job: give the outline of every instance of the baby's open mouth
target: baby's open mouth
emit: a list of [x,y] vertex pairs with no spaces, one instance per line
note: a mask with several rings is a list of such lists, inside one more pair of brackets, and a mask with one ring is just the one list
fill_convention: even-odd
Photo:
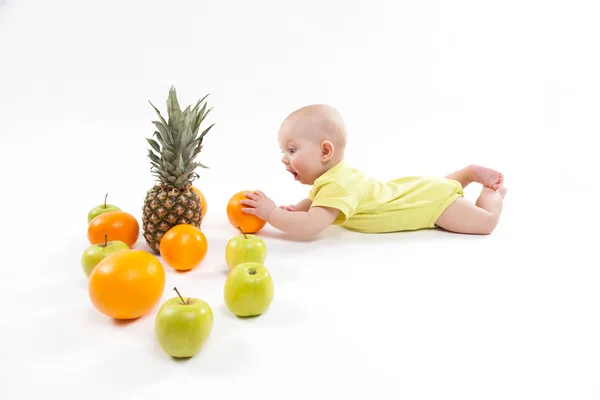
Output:
[[298,176],[299,175],[295,172],[290,170],[287,171],[289,172],[293,175],[296,180],[297,180]]

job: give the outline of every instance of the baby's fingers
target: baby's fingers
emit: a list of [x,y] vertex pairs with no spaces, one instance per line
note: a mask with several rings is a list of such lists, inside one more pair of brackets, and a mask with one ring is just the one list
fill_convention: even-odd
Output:
[[259,196],[256,194],[252,192],[245,192],[245,196],[250,199],[255,200],[259,200]]
[[258,206],[258,203],[256,201],[252,200],[240,200],[240,204],[249,206],[254,208]]
[[265,198],[267,197],[262,191],[258,190],[257,189],[254,193],[260,197],[261,198]]
[[255,208],[242,208],[241,210],[243,213],[256,215],[257,213],[257,209]]

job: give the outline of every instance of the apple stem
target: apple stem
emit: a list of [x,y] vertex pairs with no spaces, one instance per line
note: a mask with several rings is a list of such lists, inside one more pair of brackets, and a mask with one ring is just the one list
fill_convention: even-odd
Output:
[[175,290],[182,301],[182,304],[186,305],[184,304],[186,304],[184,299],[183,298],[180,294],[176,287],[174,287],[174,291]]
[[107,200],[108,192],[105,196],[104,204],[104,208],[108,207],[107,206]]
[[107,236],[109,235],[105,234],[104,233],[105,240],[104,247],[107,247]]
[[243,230],[242,231],[241,227],[238,226],[239,227],[237,227],[239,231],[240,229],[240,231],[244,236],[247,240],[247,237]]

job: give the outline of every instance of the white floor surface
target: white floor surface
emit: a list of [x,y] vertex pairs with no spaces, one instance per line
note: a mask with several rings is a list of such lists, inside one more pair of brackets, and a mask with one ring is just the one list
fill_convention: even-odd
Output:
[[[49,398],[74,399],[314,399],[357,396],[376,399],[579,400],[600,399],[600,275],[598,257],[598,145],[600,98],[597,7],[592,1],[336,1],[148,1],[0,0],[0,168],[2,172],[0,302],[0,400]],[[279,204],[290,204],[306,196],[308,188],[293,181],[278,159],[277,127],[290,111],[310,103],[330,103],[342,113],[349,131],[348,162],[383,180],[411,174],[444,175],[473,162],[503,170],[509,190],[500,224],[490,237],[462,236],[436,230],[369,236],[332,227],[314,240],[292,241],[269,226],[260,233],[268,245],[267,265],[275,281],[275,298],[269,311],[257,319],[240,320],[230,314],[223,304],[224,245],[237,232],[226,222],[226,200],[238,190],[261,189]],[[116,323],[93,309],[79,260],[86,246],[86,214],[109,193],[109,200],[140,219],[143,197],[152,184],[145,139],[153,134],[151,102],[164,112],[169,86],[176,86],[181,104],[189,105],[208,93],[213,111],[206,120],[215,124],[198,159],[209,166],[196,182],[209,201],[204,227],[210,250],[200,267],[181,275],[166,266],[167,282],[161,302],[175,295],[172,288],[210,302],[215,318],[212,334],[200,354],[185,362],[176,362],[159,350],[152,328],[157,308],[134,323]],[[466,196],[475,201],[479,188],[471,185]],[[147,249],[142,237],[135,247]]]

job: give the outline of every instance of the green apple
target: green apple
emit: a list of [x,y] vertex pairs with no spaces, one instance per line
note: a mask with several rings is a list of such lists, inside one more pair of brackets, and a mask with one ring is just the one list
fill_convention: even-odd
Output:
[[112,211],[121,211],[121,210],[118,206],[110,204],[107,204],[106,201],[108,194],[106,194],[104,203],[95,207],[89,211],[88,216],[88,225],[92,219],[101,214],[104,213]]
[[272,303],[274,295],[274,284],[271,275],[267,269],[263,264],[255,262],[248,262],[239,264],[230,270],[225,282],[224,291],[224,300],[227,308],[234,314],[239,317],[244,317],[257,316],[265,312]]
[[178,290],[174,288],[179,296],[170,299],[163,303],[156,316],[155,321],[155,334],[158,342],[162,350],[169,355],[175,358],[189,358],[197,354],[204,344],[212,331],[213,323],[213,313],[208,303],[203,300],[196,298],[189,298],[185,299],[180,295]]
[[264,264],[266,259],[267,251],[266,243],[262,239],[257,236],[249,234],[247,235],[238,227],[242,234],[231,238],[228,242],[225,249],[225,256],[227,265],[230,270],[239,264],[246,262],[254,262]]
[[81,265],[86,276],[89,277],[92,271],[97,264],[109,255],[116,252],[129,249],[129,246],[124,242],[115,240],[113,241],[107,241],[107,236],[105,233],[105,242],[92,245],[85,249],[81,257]]

